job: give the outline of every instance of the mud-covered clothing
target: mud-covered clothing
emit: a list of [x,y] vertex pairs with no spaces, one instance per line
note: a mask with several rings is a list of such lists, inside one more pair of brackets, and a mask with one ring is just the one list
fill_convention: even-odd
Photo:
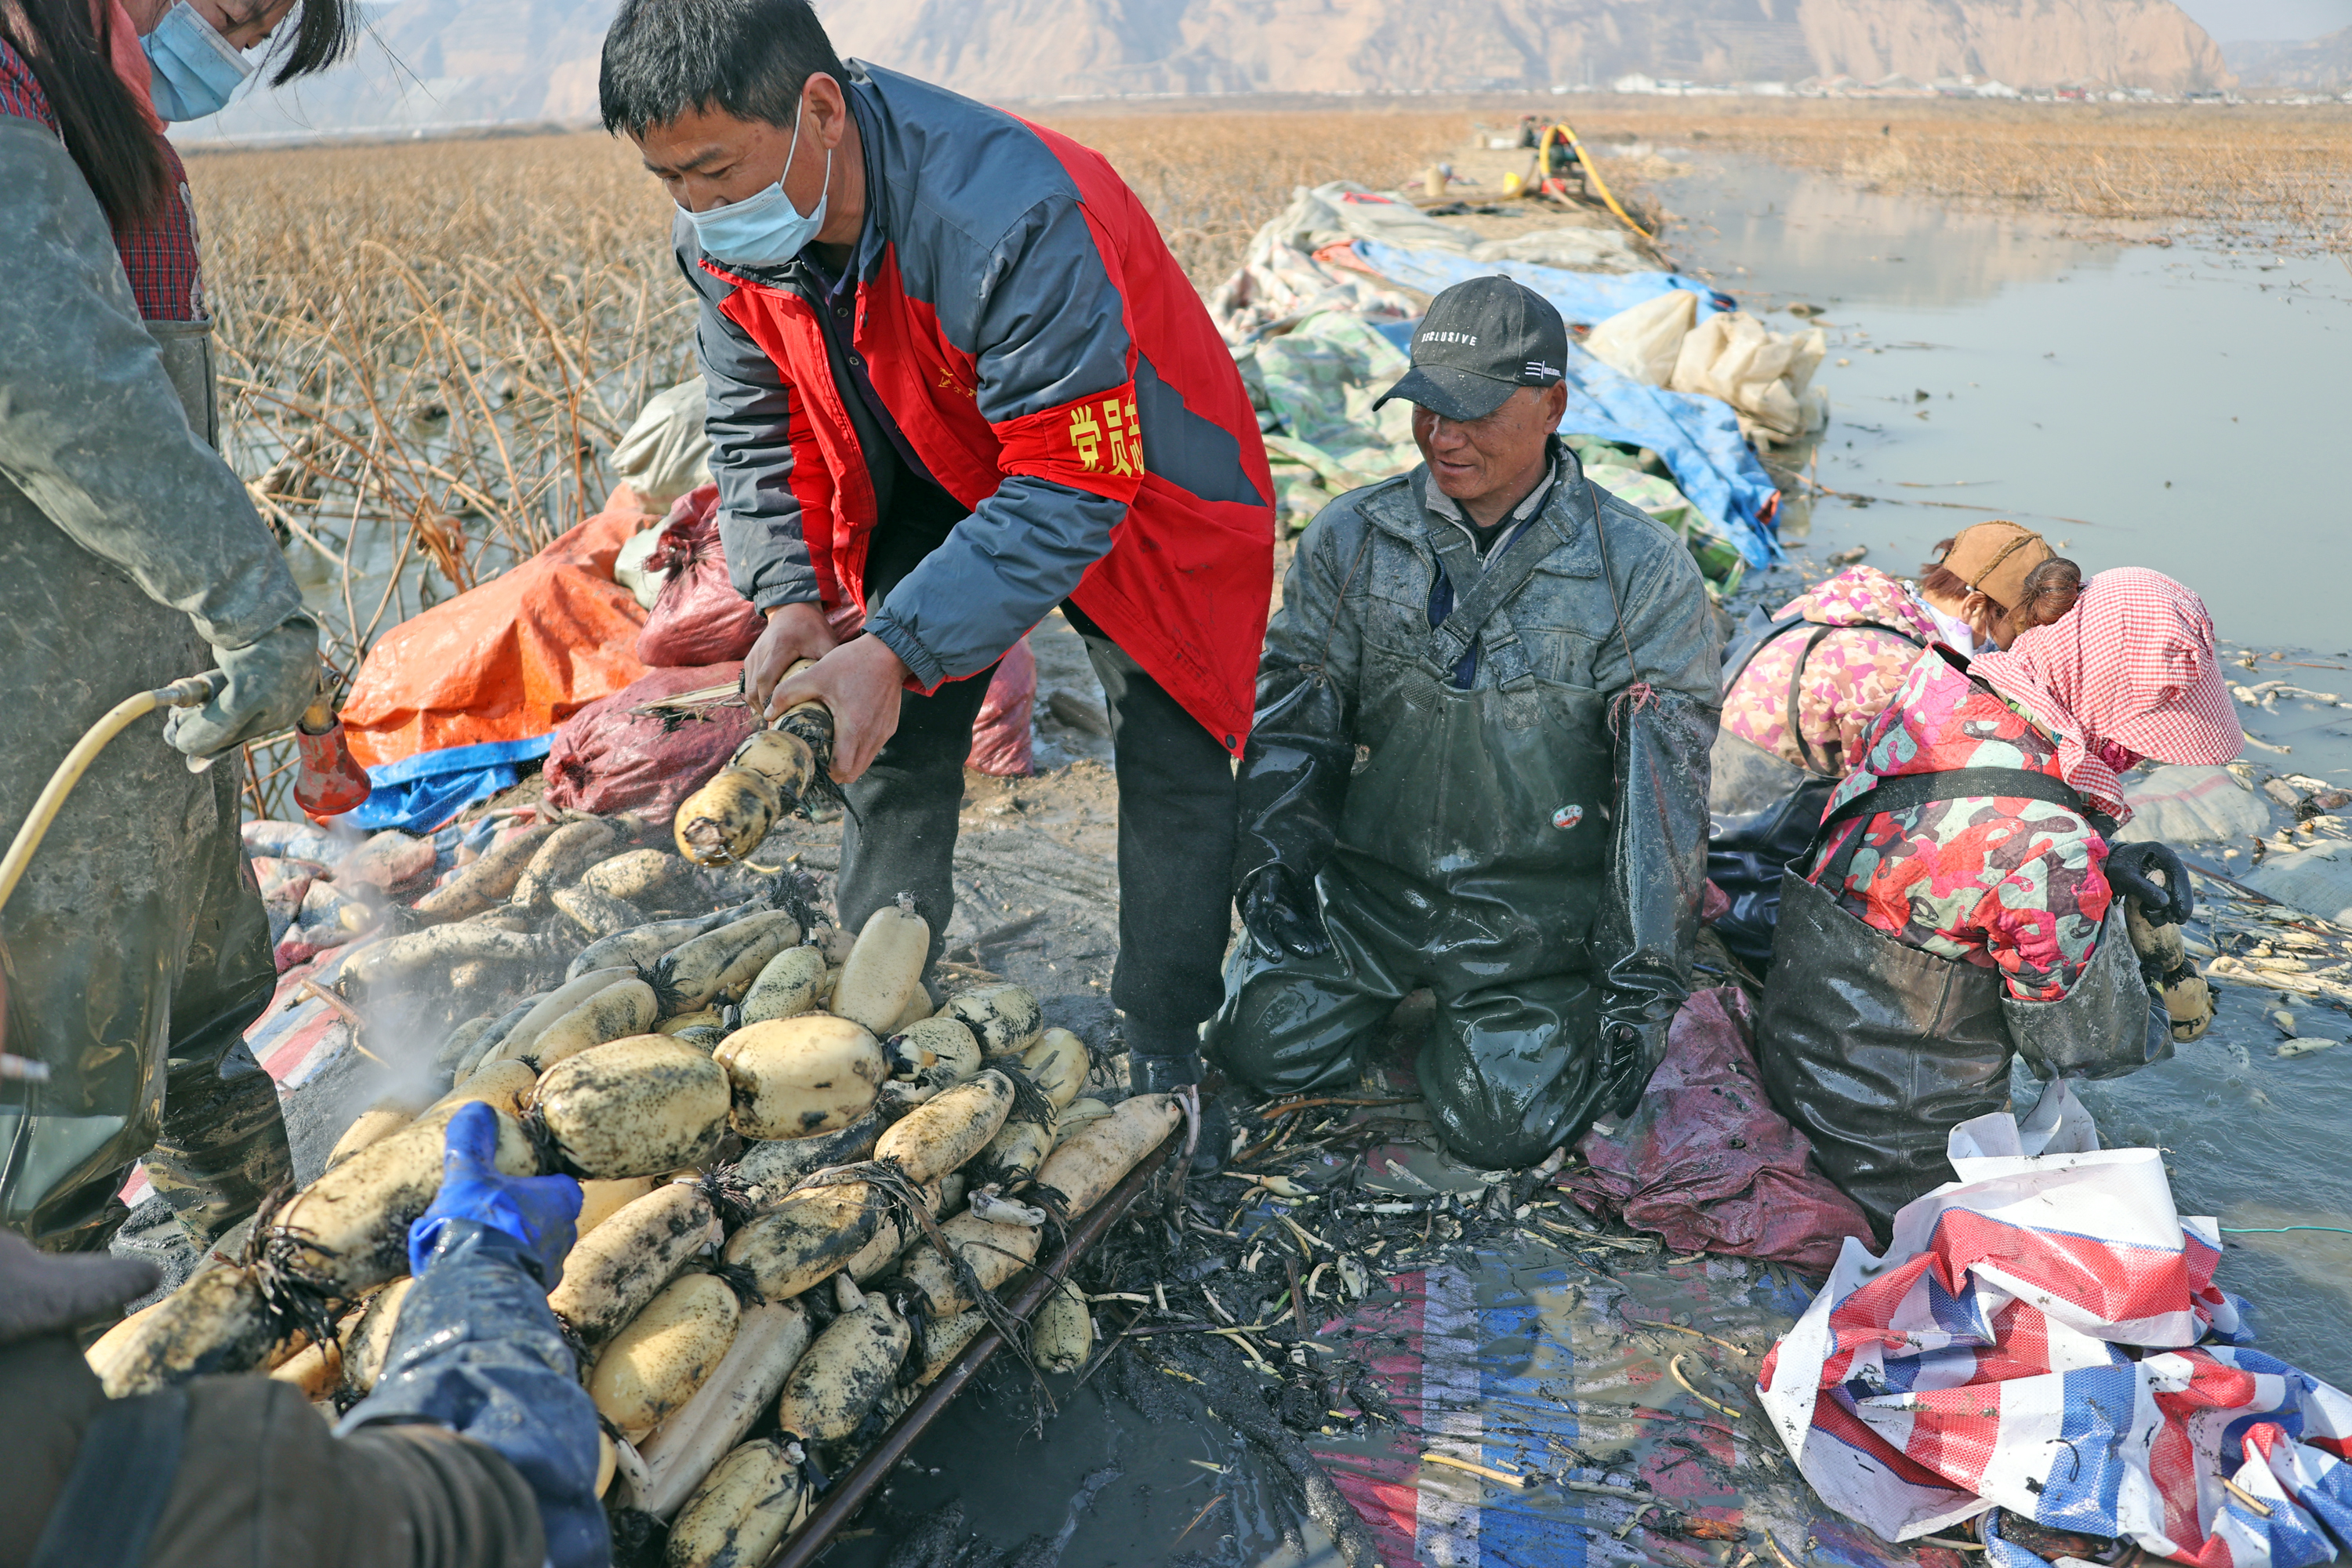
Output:
[[[213,667],[211,644],[243,647],[300,609],[291,574],[236,478],[215,452],[209,322],[184,318],[195,300],[191,231],[184,254],[169,223],[124,249],[66,150],[23,61],[0,47],[0,662],[12,675],[13,699],[0,710],[0,838],[14,834],[55,765],[91,724],[123,698]],[[112,741],[69,796],[0,919],[9,969],[9,1050],[48,1062],[52,1080],[32,1089],[29,1120],[12,1093],[0,1107],[0,1145],[11,1148],[0,1222],[55,1248],[102,1247],[124,1212],[113,1196],[135,1159],[148,1155],[154,1186],[202,1235],[217,1236],[292,1172],[274,1088],[240,1039],[274,984],[266,916],[240,852],[235,759],[194,775],[151,717]],[[135,279],[143,277],[163,319],[143,320]]]
[[[112,227],[113,239],[141,315],[151,321],[204,321],[208,316],[202,278],[193,198],[180,156],[167,139],[157,138],[166,165],[169,194],[156,215]],[[25,119],[58,132],[59,124],[34,73],[6,40],[0,38],[0,117]]]
[[[1753,657],[1724,697],[1721,730],[1769,752],[1790,764],[1829,774],[1843,773],[1861,752],[1864,737],[1896,694],[1925,643],[1948,639],[1949,630],[1911,588],[1875,568],[1857,564],[1822,583],[1772,612],[1773,622],[1797,616],[1814,626],[1836,628],[1817,641],[1799,630],[1776,637]],[[1796,731],[1789,725],[1791,681],[1795,682]],[[1971,653],[1972,642],[1952,645]]]
[[[924,691],[983,671],[1066,598],[1074,602],[1230,752],[1239,751],[1271,585],[1272,483],[1253,410],[1228,349],[1145,209],[1103,158],[1063,136],[893,71],[858,66],[845,85],[863,144],[866,216],[845,278],[830,279],[810,255],[776,268],[730,268],[700,254],[682,214],[675,233],[680,267],[703,300],[698,335],[723,538],[734,585],[763,612],[792,602],[856,606]],[[894,509],[882,453],[893,447],[970,515],[880,602],[866,600],[864,563],[878,525]]]
[[[257,1375],[199,1378],[170,1393],[110,1403],[65,1327],[0,1345],[0,1568],[29,1564],[100,1415],[127,1416],[137,1403],[185,1399],[184,1416],[160,1412],[178,1427],[177,1463],[142,1561],[178,1568],[602,1568],[610,1544],[594,1493],[597,1420],[540,1287],[512,1258],[520,1244],[488,1235],[478,1257],[441,1258],[408,1294],[377,1390],[333,1429],[294,1384]],[[118,1472],[152,1468],[118,1450],[92,1452],[116,1493],[130,1489]],[[122,1428],[100,1427],[97,1441],[123,1441]]]
[[[1927,953],[1999,969],[2009,995],[2032,1002],[2064,996],[2091,959],[2113,897],[2104,871],[2107,841],[2087,818],[2053,802],[1999,795],[1942,801],[1840,826],[1811,869],[1814,878],[1854,834],[1864,837],[1837,900],[1869,926]],[[1932,650],[1919,658],[1866,742],[1859,763],[1832,797],[1832,810],[1889,778],[1969,768],[2016,768],[2060,778],[2057,743],[2022,710]]]
[[1244,757],[1238,881],[1272,864],[1310,872],[1335,951],[1317,960],[1270,955],[1249,941],[1235,950],[1211,1047],[1230,1072],[1269,1092],[1349,1082],[1390,1003],[1417,985],[1435,993],[1440,1020],[1417,1065],[1423,1093],[1455,1152],[1486,1167],[1528,1163],[1579,1133],[1611,1093],[1603,1031],[1622,1024],[1649,1066],[1685,992],[1702,879],[1708,747],[1715,731],[1718,645],[1700,576],[1677,537],[1586,482],[1571,453],[1553,443],[1556,480],[1528,523],[1478,561],[1465,530],[1427,500],[1426,469],[1339,497],[1302,536],[1261,661],[1256,729]]

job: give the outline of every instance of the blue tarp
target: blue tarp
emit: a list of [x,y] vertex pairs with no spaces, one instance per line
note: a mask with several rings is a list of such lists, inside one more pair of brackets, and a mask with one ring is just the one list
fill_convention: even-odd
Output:
[[1473,278],[1503,274],[1547,298],[1570,323],[1595,324],[1626,309],[1677,289],[1698,295],[1698,318],[1736,308],[1736,302],[1698,279],[1665,271],[1622,274],[1589,273],[1529,262],[1507,260],[1481,261],[1449,252],[1407,249],[1368,239],[1358,239],[1353,247],[1358,256],[1379,273],[1432,294]]
[[1740,432],[1732,406],[1719,399],[1655,387],[1614,369],[1571,343],[1568,367],[1569,403],[1561,431],[1652,449],[1664,461],[1677,488],[1699,510],[1722,526],[1750,567],[1762,568],[1784,558],[1774,525],[1764,514],[1778,489]]
[[399,828],[418,834],[431,831],[466,807],[517,783],[520,775],[520,763],[547,755],[552,742],[552,731],[539,736],[426,752],[366,770],[373,787],[370,799],[341,819],[362,829]]

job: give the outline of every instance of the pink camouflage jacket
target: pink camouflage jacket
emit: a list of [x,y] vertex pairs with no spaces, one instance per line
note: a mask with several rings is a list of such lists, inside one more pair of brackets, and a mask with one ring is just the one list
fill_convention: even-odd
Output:
[[[2112,894],[2103,869],[2108,844],[2090,822],[2055,804],[2017,797],[1971,797],[1927,804],[1908,812],[1875,814],[1841,826],[1810,876],[1855,832],[1866,835],[1839,893],[1842,906],[1874,928],[1927,952],[1999,968],[2011,996],[2042,1002],[2063,997],[2089,963]],[[1971,767],[2015,767],[2060,777],[2057,744],[2023,707],[1975,682],[1934,653],[1916,657],[1892,703],[1865,737],[1859,764],[1833,795],[1832,810],[1885,778]]]
[[[1863,739],[1893,699],[1921,648],[1874,626],[1895,627],[1926,642],[1947,638],[1929,611],[1906,585],[1874,567],[1857,564],[1822,582],[1773,612],[1775,621],[1801,613],[1808,622],[1840,628],[1804,654],[1809,637],[1800,629],[1784,632],[1758,653],[1726,694],[1721,728],[1798,766],[1842,773],[1860,753]],[[1797,716],[1804,745],[1787,727],[1789,685],[1801,657],[1803,665]]]

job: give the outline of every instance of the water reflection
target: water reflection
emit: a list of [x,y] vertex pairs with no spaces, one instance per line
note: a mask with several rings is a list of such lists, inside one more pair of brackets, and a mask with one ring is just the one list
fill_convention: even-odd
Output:
[[1947,209],[1752,160],[1709,158],[1662,189],[1669,208],[1684,219],[1670,237],[1685,259],[1699,258],[1729,288],[1824,304],[1848,299],[1906,306],[1955,306],[1989,298],[2008,283],[2043,279],[2084,262],[2080,247],[2059,237],[2056,224],[2043,218]]
[[2225,637],[2337,654],[2352,640],[2332,563],[2344,560],[2340,369],[2352,345],[2352,273],[2342,258],[2288,256],[2181,242],[2167,247],[2068,241],[2038,220],[1960,212],[1851,190],[1830,179],[1729,160],[1701,162],[1667,198],[1686,221],[1668,237],[1685,264],[1703,268],[1782,330],[1800,324],[1777,310],[1798,300],[1825,308],[1832,352],[1821,373],[1835,417],[1816,452],[1795,455],[1832,491],[1811,513],[1813,555],[1864,545],[1874,562],[1907,571],[1956,529],[1986,517],[2011,516],[2041,528],[2091,571],[2125,563],[2149,565],[2193,584],[2207,600]]

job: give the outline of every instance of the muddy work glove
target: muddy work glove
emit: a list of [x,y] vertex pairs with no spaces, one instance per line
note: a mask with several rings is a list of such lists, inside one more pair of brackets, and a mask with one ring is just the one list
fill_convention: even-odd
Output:
[[477,1101],[461,1107],[446,1126],[444,1175],[433,1205],[410,1226],[409,1247],[413,1276],[422,1279],[439,1253],[447,1221],[468,1220],[520,1241],[544,1289],[553,1289],[562,1280],[563,1262],[573,1244],[583,1195],[579,1182],[566,1175],[513,1177],[496,1169],[495,1159],[499,1132],[498,1112]]
[[228,681],[219,695],[200,708],[173,710],[165,722],[166,742],[191,758],[211,757],[246,742],[288,731],[318,695],[320,674],[318,626],[307,613],[297,613],[246,647],[215,647],[215,655]]
[[[2105,877],[2116,889],[2131,898],[2140,913],[2153,925],[2182,925],[2194,915],[2195,898],[2188,868],[2171,847],[2158,842],[2136,842],[2113,845],[2104,866]],[[2160,884],[2154,877],[2161,873]]]
[[1319,907],[1316,877],[1332,854],[1356,753],[1345,702],[1333,680],[1307,678],[1263,703],[1236,774],[1238,834],[1232,882],[1244,927],[1267,959],[1314,959],[1331,952],[1331,940]]
[[1249,877],[1236,898],[1244,928],[1269,958],[1278,960],[1286,955],[1307,960],[1329,953],[1333,945],[1322,915],[1314,877],[1291,867],[1276,864],[1263,867]]
[[1650,1028],[1622,1021],[1606,1021],[1601,1030],[1602,1096],[1601,1102],[1611,1121],[1621,1125],[1636,1111],[1664,1048],[1664,1027]]

